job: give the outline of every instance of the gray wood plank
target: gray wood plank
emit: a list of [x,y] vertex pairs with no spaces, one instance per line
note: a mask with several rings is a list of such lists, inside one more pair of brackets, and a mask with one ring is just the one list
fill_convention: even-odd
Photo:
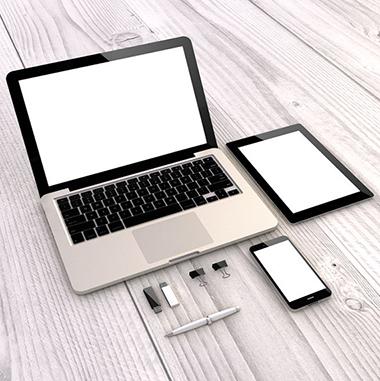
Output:
[[[379,375],[379,356],[375,350],[379,345],[379,262],[377,258],[379,222],[378,199],[291,227],[280,215],[280,229],[262,239],[281,234],[289,235],[333,288],[334,296],[330,301],[297,313],[291,313],[284,308],[247,253],[249,241],[128,282],[128,287],[173,379],[338,379],[377,379]],[[28,26],[21,28],[25,23],[21,16],[25,10],[19,4],[7,3],[4,19],[21,54],[36,63],[54,59],[65,49],[72,55],[113,47],[111,33],[123,36],[128,27],[125,21],[131,7],[146,24],[145,32],[151,30],[159,39],[186,33],[193,39],[219,142],[223,142],[298,121],[302,122],[368,184],[378,193],[379,187],[379,105],[375,99],[297,39],[247,2],[164,1],[154,2],[136,0],[106,2],[101,0],[76,2],[65,0],[60,8],[55,2],[30,2]],[[243,306],[240,313],[213,326],[172,339],[163,338],[164,333],[177,325],[235,303]],[[174,310],[165,307],[163,313],[154,315],[141,294],[143,286],[165,280],[172,284],[181,299],[181,306]],[[204,266],[208,271],[209,287],[204,289],[188,278],[187,272],[196,265]],[[225,257],[230,264],[231,278],[224,280],[210,270],[211,262]],[[28,32],[37,23],[38,33]],[[78,354],[77,358],[86,363],[88,359]],[[58,27],[53,28],[51,18]]]
[[[22,67],[4,27],[0,24],[0,119],[1,123],[0,130],[1,147],[0,154],[0,303],[0,380],[126,380],[166,380],[167,376],[159,357],[148,335],[127,289],[123,284],[83,298],[73,295],[58,258],[58,254],[38,201],[38,197],[5,82],[5,75],[10,71]],[[26,18],[36,21],[30,12]],[[27,65],[29,59],[24,55]]]
[[248,0],[261,9],[282,25],[292,32],[344,72],[380,99],[380,32],[378,20],[380,19],[380,3],[375,0],[324,0],[316,2],[311,0],[295,0],[291,1],[269,0]]

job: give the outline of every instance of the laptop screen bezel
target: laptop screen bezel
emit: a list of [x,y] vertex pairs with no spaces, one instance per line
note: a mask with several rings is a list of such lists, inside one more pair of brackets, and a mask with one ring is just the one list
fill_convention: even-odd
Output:
[[[173,39],[155,42],[146,44],[67,60],[23,69],[11,72],[7,76],[7,82],[14,107],[32,169],[40,196],[59,190],[68,188],[70,191],[91,186],[150,169],[194,157],[195,152],[217,147],[216,141],[194,53],[190,39],[186,37],[179,37]],[[206,138],[206,143],[201,145],[174,152],[98,173],[49,186],[46,176],[26,107],[20,87],[19,81],[26,79],[78,68],[112,61],[153,52],[169,49],[178,47],[183,47],[198,107]]]

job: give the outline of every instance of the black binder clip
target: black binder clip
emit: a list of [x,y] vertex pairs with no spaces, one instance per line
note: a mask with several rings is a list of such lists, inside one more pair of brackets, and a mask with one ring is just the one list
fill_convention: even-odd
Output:
[[207,283],[204,279],[203,277],[205,274],[205,272],[203,268],[199,268],[189,272],[189,276],[193,279],[197,277],[200,283],[199,286],[203,287],[207,285]]
[[225,268],[228,267],[226,260],[222,260],[222,261],[217,262],[213,264],[212,263],[212,268],[216,271],[220,270],[222,274],[222,278],[227,278],[231,276],[232,275],[228,273]]

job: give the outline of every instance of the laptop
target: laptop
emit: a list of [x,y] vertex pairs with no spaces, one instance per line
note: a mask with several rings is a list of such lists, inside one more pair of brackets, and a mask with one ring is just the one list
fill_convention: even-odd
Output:
[[190,258],[273,229],[278,225],[276,219],[236,168],[217,146],[191,42],[186,36],[174,39],[13,71],[6,78],[43,207],[71,286],[76,293],[84,294]]

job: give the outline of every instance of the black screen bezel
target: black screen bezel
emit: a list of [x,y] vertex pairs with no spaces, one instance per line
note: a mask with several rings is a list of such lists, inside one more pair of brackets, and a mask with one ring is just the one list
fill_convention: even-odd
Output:
[[[160,166],[194,157],[194,153],[211,148],[216,148],[217,145],[205,96],[191,41],[186,36],[177,38],[96,54],[38,66],[9,72],[6,78],[12,100],[37,186],[40,196],[59,190],[67,188],[73,190],[86,187]],[[196,99],[206,138],[206,143],[201,145],[138,162],[80,178],[52,185],[48,184],[46,176],[28,115],[27,110],[22,94],[19,82],[21,80],[102,63],[125,58],[168,49],[182,47],[184,51]]]
[[[273,239],[269,241],[260,243],[249,248],[251,253],[261,268],[280,294],[289,307],[294,310],[304,307],[308,305],[319,301],[330,296],[331,296],[332,292],[301,253],[288,237],[282,236]],[[292,301],[288,301],[286,297],[259,259],[256,255],[255,252],[260,250],[277,244],[285,241],[289,241],[298,254],[302,257],[306,264],[314,273],[321,282],[322,282],[325,287],[325,289],[316,292],[305,296],[296,300]]]
[[[373,193],[328,150],[301,124],[296,124],[267,132],[228,143],[227,146],[254,179],[279,209],[292,224],[351,204],[360,201],[373,197]],[[299,131],[344,175],[360,190],[358,192],[341,198],[294,213],[288,207],[282,199],[278,195],[240,150],[241,147],[259,142],[286,134],[290,133]]]

